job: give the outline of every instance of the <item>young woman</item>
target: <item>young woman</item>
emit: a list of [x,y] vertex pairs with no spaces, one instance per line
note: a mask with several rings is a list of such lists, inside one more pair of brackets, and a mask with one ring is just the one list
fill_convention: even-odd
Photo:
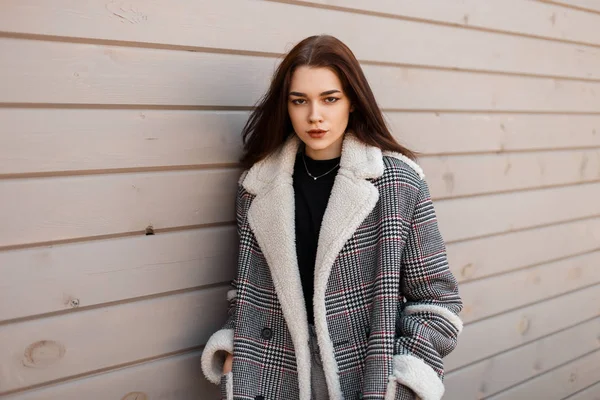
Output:
[[357,59],[343,43],[331,36],[312,36],[297,44],[286,56],[275,73],[269,89],[256,108],[243,131],[245,150],[242,161],[247,170],[240,179],[236,205],[240,243],[237,276],[228,295],[229,321],[207,341],[202,358],[202,368],[209,381],[220,385],[225,399],[285,400],[440,399],[444,393],[442,358],[454,349],[462,324],[458,314],[462,307],[455,279],[448,267],[445,249],[422,170],[413,160],[413,154],[393,139]]

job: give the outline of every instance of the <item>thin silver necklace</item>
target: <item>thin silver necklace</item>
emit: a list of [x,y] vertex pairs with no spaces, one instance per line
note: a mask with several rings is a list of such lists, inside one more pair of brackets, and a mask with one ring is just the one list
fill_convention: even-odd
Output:
[[305,158],[305,154],[306,153],[302,152],[303,164],[304,162],[305,169],[308,175],[316,181],[318,179],[325,176],[335,170],[340,164],[339,162],[331,169],[325,173],[321,175],[317,176],[312,175],[309,171],[306,164]]

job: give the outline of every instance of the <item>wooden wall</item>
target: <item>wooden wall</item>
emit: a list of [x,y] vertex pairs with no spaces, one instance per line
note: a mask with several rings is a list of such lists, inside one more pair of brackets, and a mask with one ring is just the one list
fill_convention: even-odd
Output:
[[217,391],[200,376],[199,359],[203,344],[225,319],[227,283],[234,274],[236,236],[233,221],[233,198],[239,173],[240,131],[252,106],[264,91],[281,54],[302,38],[317,33],[331,33],[346,42],[359,58],[394,132],[402,142],[418,151],[433,194],[453,270],[461,284],[466,326],[456,350],[447,359],[447,399],[600,399],[600,3],[596,0],[529,1],[525,0],[410,0],[217,1],[1,0],[0,11],[0,396],[9,399],[217,399]]

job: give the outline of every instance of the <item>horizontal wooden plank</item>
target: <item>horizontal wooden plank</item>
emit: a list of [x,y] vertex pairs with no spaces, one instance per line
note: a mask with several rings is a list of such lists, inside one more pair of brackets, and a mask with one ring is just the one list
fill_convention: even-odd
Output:
[[38,109],[9,109],[0,109],[0,119],[4,128],[0,132],[0,174],[29,173],[130,168],[164,167],[233,163],[238,161],[241,151],[241,131],[248,116],[247,112],[222,111],[132,110]]
[[431,195],[437,198],[441,198],[526,189],[548,186],[562,185],[595,181],[600,181],[600,149],[596,150],[577,150],[529,153],[495,154],[430,157],[422,158],[420,164],[424,170],[431,188]]
[[600,12],[600,4],[595,0],[553,0],[549,1],[543,0],[539,0],[539,1],[557,4],[558,5],[562,5],[581,8],[582,9],[596,13],[596,12]]
[[189,354],[171,357],[126,368],[119,369],[89,377],[30,391],[2,397],[7,400],[39,400],[56,399],[69,400],[92,399],[111,399],[134,400],[150,399],[175,400],[219,399],[218,387],[205,380],[200,368],[200,352],[194,352]]
[[[600,218],[593,218],[584,220],[524,230],[503,235],[453,243],[446,247],[451,268],[457,279],[461,282],[507,272],[512,270],[600,249]],[[522,249],[526,244],[526,251],[499,251],[499,249]]]
[[[12,229],[0,231],[0,246],[9,246],[39,243],[128,232],[144,232],[148,226],[158,229],[204,224],[230,222],[234,220],[234,201],[239,169],[182,171],[47,178],[5,180],[0,187],[0,198],[7,199],[0,210],[0,220]],[[600,183],[557,188],[435,201],[442,232],[446,241],[459,240],[592,216],[600,215],[600,204],[594,200],[600,196]]]
[[570,363],[542,375],[515,387],[489,398],[491,400],[530,400],[533,392],[537,397],[549,400],[561,400],[570,395],[596,382],[600,374],[600,351],[596,351]]
[[[0,252],[0,320],[4,320],[69,309],[73,306],[72,300],[76,299],[79,307],[83,307],[194,287],[228,280],[234,275],[237,243],[236,229],[232,226],[161,233],[155,235],[90,241]],[[598,249],[600,241],[600,218],[596,218],[475,240],[449,244],[447,248],[451,269],[460,282],[505,272],[527,266]],[[527,251],[497,251],[498,248],[518,248],[527,242]]]
[[587,388],[568,397],[564,400],[600,400],[600,381],[597,383],[592,385]]
[[477,281],[464,283],[459,289],[464,303],[464,307],[461,316],[464,322],[471,322],[539,301],[587,286],[600,283],[600,251],[541,265],[535,267]]
[[80,374],[89,373],[105,368],[167,354],[202,345],[223,322],[226,316],[226,292],[229,286],[215,288],[67,314],[5,325],[0,331],[0,381],[0,393],[39,384]]
[[[230,163],[237,163],[241,152],[241,131],[248,116],[247,111],[211,111],[79,109],[0,109],[0,120],[5,128],[0,131],[0,174],[41,173],[129,168],[170,167]],[[595,147],[600,149],[600,115],[461,114],[424,112],[388,112],[386,116],[397,138],[403,143],[424,155],[481,152],[494,152]],[[429,177],[442,176],[434,168],[424,165]],[[589,158],[585,166],[588,177],[596,160]],[[542,172],[538,166],[531,172]]]
[[488,114],[408,112],[388,112],[386,116],[396,137],[407,146],[425,154],[443,154],[481,152],[493,152],[592,147],[600,147],[600,116],[593,115],[521,114]]
[[[464,29],[456,27],[335,11],[274,2],[238,0],[225,3],[210,1],[182,1],[175,5],[165,0],[149,2],[139,1],[106,4],[100,0],[82,3],[71,0],[64,0],[49,2],[41,0],[4,0],[0,26],[2,31],[24,34],[40,34],[181,46],[280,53],[290,49],[293,44],[310,35],[328,33],[338,37],[346,43],[361,60],[453,68],[459,68],[597,79],[600,75],[600,53],[594,47],[509,35]],[[544,10],[530,22],[531,10],[515,18],[512,5],[501,5],[510,18],[519,20],[521,25],[537,26],[538,18],[552,18],[552,14]],[[289,30],[288,14],[304,22]],[[377,45],[382,39],[392,48],[402,50],[385,52]],[[564,31],[571,20],[557,14],[554,19],[561,22]],[[579,30],[597,25],[586,21],[587,26],[581,26]],[[357,26],[370,35],[357,34]],[[498,14],[497,19],[506,25],[505,18]],[[585,23],[580,18],[571,23]]]
[[[121,104],[187,106],[253,106],[266,89],[278,60],[274,58],[180,51],[10,39],[0,39],[0,54],[13,54],[0,65],[0,72],[5,78],[0,83],[0,102],[16,103]],[[506,110],[564,112],[597,112],[600,107],[600,82],[589,82],[465,72],[376,65],[362,66],[381,107],[388,109],[432,110]],[[42,63],[45,67],[42,74],[38,68]]]
[[[407,2],[399,2],[392,0],[382,0],[368,3],[358,0],[300,0],[296,3],[331,6],[352,11],[385,14],[396,17],[416,19],[460,26],[486,29],[510,33],[595,44],[600,43],[599,38],[591,34],[600,21],[600,16],[576,10],[567,9],[547,3],[518,0],[490,0],[483,2],[475,0],[463,0],[459,2],[441,2],[434,0],[430,0]],[[518,9],[518,13],[513,12]]]
[[[505,352],[446,375],[444,382],[446,387],[444,399],[451,400],[478,399],[492,395],[526,380],[534,377],[595,350],[600,350],[600,342],[597,337],[600,330],[600,317],[509,351]],[[569,343],[568,347],[564,343]]]
[[158,173],[140,173],[51,178],[38,178],[4,181],[0,187],[0,198],[4,199],[0,214],[0,220],[12,229],[0,231],[0,246],[62,240],[124,232],[139,232],[143,234],[149,225],[155,229],[233,221],[235,198],[240,171],[236,169],[225,170],[181,171]]
[[[592,318],[600,316],[597,300],[600,292],[600,285],[595,286],[557,297],[467,325],[460,336],[457,348],[444,359],[447,373],[474,362],[480,361],[513,348],[536,340],[542,337],[577,324]],[[504,301],[504,297],[497,300]],[[512,295],[512,291],[506,295]]]
[[189,231],[167,232],[149,236],[138,236],[0,252],[0,321],[5,320],[129,299],[223,282],[234,278],[237,255],[237,236],[234,227],[218,227]]
[[564,187],[513,193],[507,193],[466,198],[451,199],[435,203],[441,232],[447,241],[461,240],[520,229],[600,215],[600,204],[597,200],[600,196],[600,183]]

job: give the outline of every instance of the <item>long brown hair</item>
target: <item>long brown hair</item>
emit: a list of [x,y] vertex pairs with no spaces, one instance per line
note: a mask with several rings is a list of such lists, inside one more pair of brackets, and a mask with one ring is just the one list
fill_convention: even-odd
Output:
[[327,35],[320,35],[306,38],[297,44],[284,58],[274,73],[269,89],[259,101],[250,116],[242,132],[244,151],[241,162],[245,169],[266,157],[282,145],[294,132],[287,106],[291,79],[296,68],[303,66],[329,68],[335,72],[340,80],[346,93],[354,107],[354,111],[350,113],[347,130],[353,132],[359,140],[367,144],[386,150],[398,152],[414,160],[415,153],[401,145],[395,140],[387,126],[370,87],[359,63],[350,49],[337,38]]

